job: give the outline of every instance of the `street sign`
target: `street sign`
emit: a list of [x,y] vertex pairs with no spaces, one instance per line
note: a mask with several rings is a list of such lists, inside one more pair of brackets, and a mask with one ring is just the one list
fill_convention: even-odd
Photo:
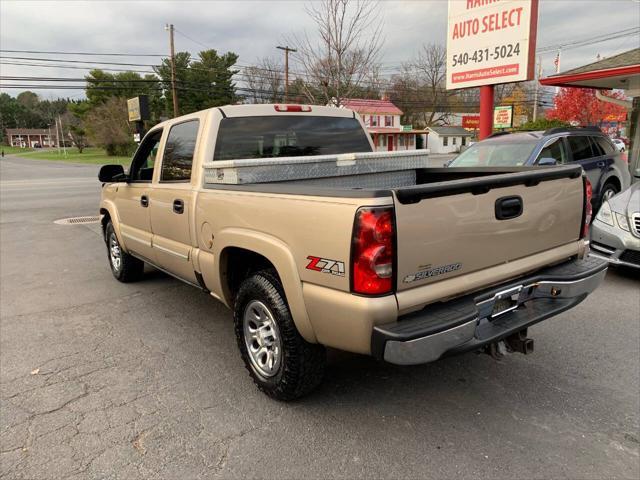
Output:
[[146,95],[142,95],[127,100],[128,118],[130,122],[147,120],[150,118],[149,113],[148,99]]
[[480,116],[478,115],[470,115],[468,116],[462,116],[462,127],[466,129],[477,129],[479,128],[480,120]]
[[511,128],[513,124],[513,106],[497,106],[494,110],[493,124],[494,128]]
[[407,132],[407,131],[411,131],[412,129],[412,125],[402,125],[402,131]]
[[538,0],[504,0],[500,1],[476,0],[449,0],[448,10],[447,59],[446,89],[454,89],[530,80],[534,77],[535,54],[538,8]]

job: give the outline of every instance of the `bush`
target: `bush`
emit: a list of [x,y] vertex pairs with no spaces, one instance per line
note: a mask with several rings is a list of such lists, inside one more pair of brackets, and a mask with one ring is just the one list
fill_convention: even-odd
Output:
[[129,144],[115,144],[111,143],[103,145],[108,156],[132,156],[138,146],[132,142]]
[[546,130],[550,128],[559,127],[567,127],[571,125],[566,122],[556,119],[551,119],[541,118],[534,121],[530,121],[525,123],[515,130],[522,131],[527,131]]

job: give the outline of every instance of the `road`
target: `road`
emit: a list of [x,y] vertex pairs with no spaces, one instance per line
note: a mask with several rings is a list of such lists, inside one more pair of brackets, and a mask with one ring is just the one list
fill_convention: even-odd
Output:
[[423,366],[404,368],[378,363],[372,358],[330,351],[328,377],[314,395],[289,405],[271,400],[254,389],[237,351],[230,312],[207,295],[153,270],[140,283],[124,285],[112,279],[98,225],[56,226],[54,219],[95,214],[99,196],[96,166],[79,166],[7,157],[0,162],[1,321],[0,326],[0,476],[7,479],[260,478],[573,478],[588,479],[639,478],[640,283],[630,271],[610,270],[603,286],[578,307],[529,330],[537,351],[529,356],[513,354],[498,362],[486,355],[466,354]]

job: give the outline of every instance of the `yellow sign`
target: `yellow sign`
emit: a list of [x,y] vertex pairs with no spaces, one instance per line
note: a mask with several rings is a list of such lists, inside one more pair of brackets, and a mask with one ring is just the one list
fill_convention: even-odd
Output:
[[128,116],[129,121],[138,121],[142,120],[140,105],[139,97],[135,97],[127,100]]

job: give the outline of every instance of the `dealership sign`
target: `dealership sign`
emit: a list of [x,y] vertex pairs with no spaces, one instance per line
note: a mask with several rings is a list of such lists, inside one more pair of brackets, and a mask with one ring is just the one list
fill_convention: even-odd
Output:
[[512,127],[513,123],[513,106],[497,106],[494,110],[493,124],[494,128],[508,128]]
[[478,129],[480,124],[480,116],[478,115],[464,115],[466,116],[462,116],[462,127],[466,129]]
[[493,84],[532,80],[535,66],[535,53],[538,7],[538,0],[449,0],[448,9],[447,65],[446,89],[474,87]]

